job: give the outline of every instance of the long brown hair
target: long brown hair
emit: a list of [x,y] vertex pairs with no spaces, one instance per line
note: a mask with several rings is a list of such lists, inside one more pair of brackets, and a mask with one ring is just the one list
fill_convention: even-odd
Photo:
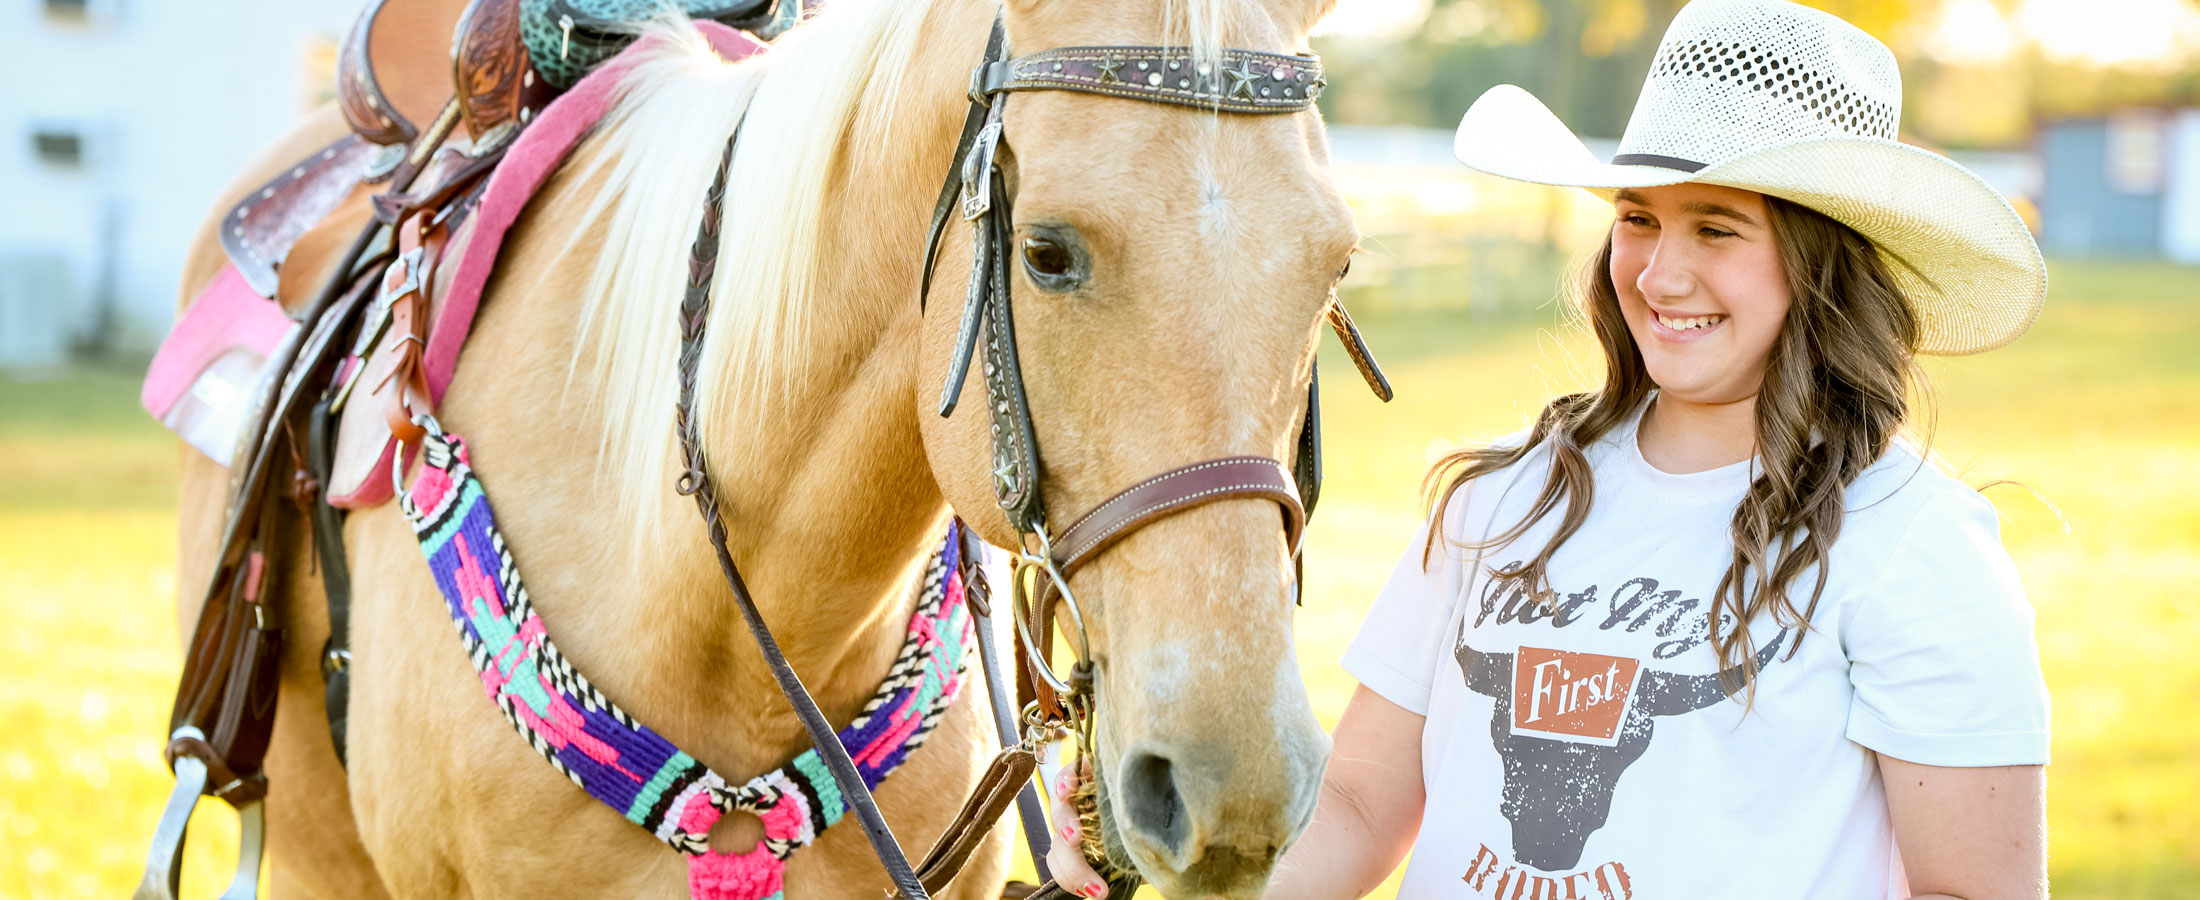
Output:
[[[1764,199],[1792,300],[1771,352],[1754,411],[1758,472],[1732,517],[1733,555],[1707,610],[1707,633],[1724,671],[1739,669],[1754,686],[1753,642],[1746,626],[1764,611],[1797,634],[1792,655],[1827,583],[1826,561],[1843,523],[1845,491],[1849,484],[1887,451],[1906,419],[1918,331],[1917,316],[1874,245],[1853,229],[1807,207],[1767,195]],[[1508,544],[1563,505],[1558,530],[1532,560],[1491,573],[1549,602],[1548,565],[1559,547],[1581,529],[1594,498],[1592,471],[1583,449],[1626,421],[1655,388],[1624,318],[1610,274],[1611,234],[1575,278],[1576,309],[1596,336],[1606,358],[1605,382],[1599,389],[1557,397],[1542,410],[1523,444],[1459,449],[1433,465],[1423,486],[1439,523],[1459,487],[1548,447],[1552,469],[1523,519],[1504,531],[1466,544],[1471,550]],[[1792,583],[1815,565],[1818,570],[1806,604],[1799,612],[1788,594]],[[1441,528],[1431,528],[1422,563],[1427,566]]]

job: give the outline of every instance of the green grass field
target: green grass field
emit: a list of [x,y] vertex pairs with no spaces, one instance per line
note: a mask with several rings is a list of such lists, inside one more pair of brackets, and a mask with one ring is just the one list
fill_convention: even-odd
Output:
[[[2004,534],[2037,608],[2040,648],[2055,702],[2055,761],[2050,770],[2051,865],[2056,896],[2072,900],[2200,897],[2200,319],[2200,269],[2092,264],[2055,266],[2048,312],[2031,334],[2010,348],[1980,357],[1927,362],[1939,413],[1931,443],[1968,482],[2021,481],[1987,491],[2005,515]],[[173,495],[178,446],[136,407],[136,373],[89,371],[48,380],[0,380],[0,722],[0,897],[118,897],[136,884],[148,833],[170,782],[158,755],[178,655],[173,610]],[[1595,353],[1546,307],[1529,316],[1471,316],[1464,311],[1362,312],[1362,325],[1390,368],[1399,399],[1381,406],[1360,388],[1333,342],[1327,348],[1327,480],[1320,515],[1309,533],[1309,596],[1298,616],[1301,656],[1317,711],[1332,724],[1354,684],[1334,663],[1417,522],[1419,479],[1434,448],[1518,430],[1548,395],[1592,380]],[[233,816],[212,806],[202,814],[185,882],[208,896],[220,889],[234,842]]]

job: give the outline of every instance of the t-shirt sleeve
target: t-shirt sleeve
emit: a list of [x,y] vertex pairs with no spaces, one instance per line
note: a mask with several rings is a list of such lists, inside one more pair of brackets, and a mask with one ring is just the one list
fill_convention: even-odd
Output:
[[[1450,650],[1447,629],[1460,594],[1464,568],[1459,549],[1441,537],[1422,565],[1430,524],[1425,524],[1415,534],[1371,608],[1358,633],[1341,660],[1341,666],[1366,687],[1410,712],[1427,715],[1434,674]],[[1468,501],[1464,491],[1449,504],[1447,518],[1458,519]]]
[[1846,732],[1849,739],[1882,754],[1918,764],[1961,767],[2046,764],[2049,756],[2049,701],[2034,636],[2034,615],[2010,557],[2000,542],[1997,514],[1990,501],[1957,485],[1930,497],[1895,546],[1879,579],[1843,624],[1842,642],[1849,659],[1853,693]]

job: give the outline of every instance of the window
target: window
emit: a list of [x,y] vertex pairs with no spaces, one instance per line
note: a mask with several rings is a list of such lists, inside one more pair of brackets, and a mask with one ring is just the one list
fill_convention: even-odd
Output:
[[2134,110],[2112,116],[2106,124],[2105,173],[2109,188],[2123,194],[2152,195],[2161,193],[2165,186],[2167,146],[2167,123],[2161,113],[2151,110]]
[[84,141],[82,135],[73,131],[51,130],[39,130],[32,135],[32,142],[36,156],[41,162],[52,166],[70,168],[81,168],[84,162]]
[[50,18],[78,23],[88,21],[90,0],[44,0],[44,10]]

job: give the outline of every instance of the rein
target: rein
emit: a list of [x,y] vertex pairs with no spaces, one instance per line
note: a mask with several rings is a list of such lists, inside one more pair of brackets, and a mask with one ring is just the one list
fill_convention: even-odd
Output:
[[783,654],[757,608],[726,545],[726,534],[692,412],[697,370],[710,306],[710,288],[714,279],[726,182],[739,130],[738,122],[726,145],[719,169],[705,197],[703,216],[691,256],[689,282],[679,310],[682,339],[678,373],[680,387],[676,424],[687,470],[679,479],[676,490],[694,497],[719,564],[738,607],[783,693],[790,701],[843,796],[848,799],[877,855],[897,889],[912,900],[930,897],[898,845],[849,754]]

